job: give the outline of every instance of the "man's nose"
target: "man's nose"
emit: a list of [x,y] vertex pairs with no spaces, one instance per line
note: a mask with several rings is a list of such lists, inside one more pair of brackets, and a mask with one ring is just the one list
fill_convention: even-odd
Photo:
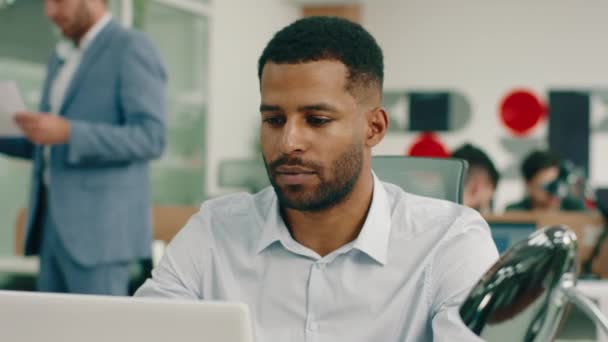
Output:
[[305,152],[307,147],[307,135],[306,128],[295,120],[288,120],[284,126],[280,143],[280,148],[282,153],[286,155],[297,154]]

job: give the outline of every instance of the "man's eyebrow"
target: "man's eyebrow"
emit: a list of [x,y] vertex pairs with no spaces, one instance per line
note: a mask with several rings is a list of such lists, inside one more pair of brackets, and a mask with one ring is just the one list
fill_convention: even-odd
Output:
[[275,105],[261,104],[260,107],[260,112],[275,111],[280,111],[281,109],[279,106]]
[[325,103],[319,103],[317,104],[305,105],[297,108],[300,111],[323,111],[336,112],[337,108],[329,104]]
[[[321,111],[336,112],[337,108],[329,104],[325,103],[318,103],[316,104],[305,105],[298,107],[298,111],[302,112],[305,111]],[[265,104],[261,104],[259,108],[260,112],[281,111],[282,110],[280,106],[276,105]]]

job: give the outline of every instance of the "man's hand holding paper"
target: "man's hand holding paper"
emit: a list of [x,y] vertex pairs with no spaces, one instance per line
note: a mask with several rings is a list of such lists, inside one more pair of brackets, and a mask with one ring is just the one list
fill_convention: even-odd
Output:
[[27,138],[27,139],[36,144],[46,145],[61,144],[66,143],[69,138],[70,126],[69,121],[59,116],[46,113],[18,112],[15,116],[15,120],[18,126],[23,132]]
[[17,112],[26,110],[25,106],[14,81],[0,81],[0,137],[14,137],[23,136],[23,133],[15,121],[15,113]]

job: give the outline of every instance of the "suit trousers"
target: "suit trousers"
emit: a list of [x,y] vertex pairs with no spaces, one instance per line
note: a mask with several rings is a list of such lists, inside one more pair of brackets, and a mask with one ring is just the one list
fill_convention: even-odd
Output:
[[[128,292],[129,272],[129,262],[124,262],[84,266],[78,263],[65,249],[61,240],[57,234],[57,230],[48,208],[46,198],[41,201],[43,208],[39,211],[43,220],[41,236],[40,257],[40,270],[37,283],[38,290],[44,292],[71,293],[126,296]],[[43,191],[42,195],[46,197],[46,191]]]

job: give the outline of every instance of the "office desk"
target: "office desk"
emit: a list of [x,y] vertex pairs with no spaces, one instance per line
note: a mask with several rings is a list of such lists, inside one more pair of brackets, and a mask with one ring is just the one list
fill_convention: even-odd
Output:
[[602,217],[597,213],[569,212],[550,212],[528,211],[510,211],[503,214],[497,215],[484,215],[484,217],[489,224],[498,223],[502,224],[507,223],[519,224],[532,223],[536,225],[537,229],[549,226],[562,225],[566,225],[577,235],[577,258],[579,267],[591,257],[593,250],[604,227],[604,222]]
[[[604,315],[608,316],[608,281],[604,280],[579,280],[576,287],[585,295],[595,301]],[[602,342],[608,342],[608,335],[601,328],[596,326],[597,335],[597,341]]]
[[0,257],[0,273],[8,274],[21,275],[26,275],[37,276],[39,269],[39,261],[38,257],[34,256],[29,257],[21,256],[8,256],[6,257]]
[[[152,216],[154,224],[154,240],[152,246],[152,259],[155,266],[162,256],[166,245],[186,223],[188,219],[198,212],[199,208],[190,206],[155,206],[152,212]],[[0,256],[0,274],[25,275],[37,276],[39,269],[39,262],[38,257],[23,257],[23,250],[27,213],[26,209],[22,208],[18,212],[16,221],[15,230],[14,251],[15,255],[11,256]]]
[[[5,257],[0,257],[0,274],[22,275],[35,276],[39,273],[39,260],[38,256],[7,256]],[[155,240],[152,245],[152,260],[155,267],[157,265],[164,252],[166,245],[163,241]]]

